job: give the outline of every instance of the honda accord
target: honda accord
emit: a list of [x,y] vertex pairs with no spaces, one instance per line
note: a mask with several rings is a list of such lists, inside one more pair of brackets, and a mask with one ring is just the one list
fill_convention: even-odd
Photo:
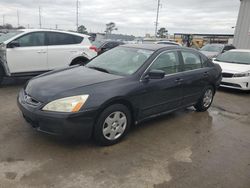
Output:
[[147,119],[168,113],[178,109],[193,106],[198,111],[206,111],[210,106],[217,88],[220,84],[221,78],[221,69],[219,65],[213,63],[206,57],[198,51],[192,49],[171,45],[141,44],[139,45],[126,45],[115,48],[93,59],[85,66],[77,66],[46,73],[30,80],[20,92],[18,96],[18,105],[22,112],[23,116],[32,127],[40,131],[54,135],[72,135],[87,138],[93,137],[98,144],[105,145],[111,145],[117,143],[126,135],[133,124],[137,124]]

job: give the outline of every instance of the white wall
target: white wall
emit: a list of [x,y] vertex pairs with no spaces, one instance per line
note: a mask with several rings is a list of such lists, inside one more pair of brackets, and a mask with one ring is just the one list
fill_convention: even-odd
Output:
[[241,0],[241,4],[238,17],[237,24],[235,29],[235,33],[234,44],[237,48],[244,49],[250,49],[250,0]]

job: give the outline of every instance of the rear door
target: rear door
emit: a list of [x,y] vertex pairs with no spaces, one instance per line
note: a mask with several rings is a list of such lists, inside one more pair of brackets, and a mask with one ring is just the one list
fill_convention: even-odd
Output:
[[46,36],[47,40],[48,48],[48,65],[50,70],[61,68],[68,66],[71,62],[74,57],[80,56],[83,51],[84,46],[81,47],[79,44],[83,41],[83,37],[78,36],[65,33],[55,32],[47,32]]
[[141,102],[141,107],[140,105],[141,111],[140,118],[144,118],[150,115],[152,115],[167,111],[170,111],[180,107],[182,99],[182,82],[183,78],[182,67],[179,60],[178,51],[168,51],[164,52],[157,57],[153,63],[149,68],[148,71],[153,69],[165,71],[165,76],[163,79],[151,80],[145,83],[141,82],[145,88],[143,93],[138,98]]
[[201,56],[198,53],[190,51],[183,51],[181,52],[182,56],[182,60],[184,65],[184,69],[183,76],[184,74],[183,85],[183,104],[181,104],[185,106],[187,105],[191,105],[197,102],[205,88],[209,83],[209,77],[210,71],[209,73],[209,68],[204,66],[202,62]]
[[14,40],[19,43],[19,47],[11,48],[7,47],[7,55],[6,53],[7,58],[8,66],[11,73],[20,73],[33,72],[33,73],[42,71],[46,71],[48,70],[47,57],[47,47],[45,44],[45,33],[43,32],[33,32],[24,35]]

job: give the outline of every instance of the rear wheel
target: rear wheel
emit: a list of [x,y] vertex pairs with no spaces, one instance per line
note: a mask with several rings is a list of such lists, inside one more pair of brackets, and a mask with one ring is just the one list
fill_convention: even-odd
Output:
[[205,111],[211,106],[213,99],[215,91],[213,87],[211,86],[207,86],[209,87],[206,87],[201,98],[199,99],[198,103],[194,106],[196,110],[196,111],[200,112],[204,112]]
[[106,146],[115,144],[119,142],[128,132],[130,128],[131,122],[131,115],[129,109],[125,106],[121,104],[116,104],[108,107],[101,113],[95,126],[94,134],[94,138],[96,142],[100,145]]
[[85,65],[89,60],[85,58],[76,58],[76,59],[72,61],[71,66],[76,65]]

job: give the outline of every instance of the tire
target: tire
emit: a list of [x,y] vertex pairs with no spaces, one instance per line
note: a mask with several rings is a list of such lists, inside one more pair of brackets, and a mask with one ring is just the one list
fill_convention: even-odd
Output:
[[2,82],[4,77],[4,71],[2,67],[1,66],[0,64],[0,86]]
[[119,142],[128,133],[131,125],[131,113],[128,108],[124,105],[120,104],[115,104],[106,108],[100,115],[95,126],[94,133],[93,132],[94,138],[97,144],[103,146],[107,146],[115,144]]
[[211,86],[207,86],[204,90],[202,95],[198,102],[197,103],[194,107],[195,107],[196,111],[201,112],[207,111],[207,110],[211,105],[212,104],[215,92],[214,88]]
[[73,60],[71,64],[71,66],[76,65],[82,65],[80,64],[84,65],[89,61],[84,59],[79,58],[74,60]]

